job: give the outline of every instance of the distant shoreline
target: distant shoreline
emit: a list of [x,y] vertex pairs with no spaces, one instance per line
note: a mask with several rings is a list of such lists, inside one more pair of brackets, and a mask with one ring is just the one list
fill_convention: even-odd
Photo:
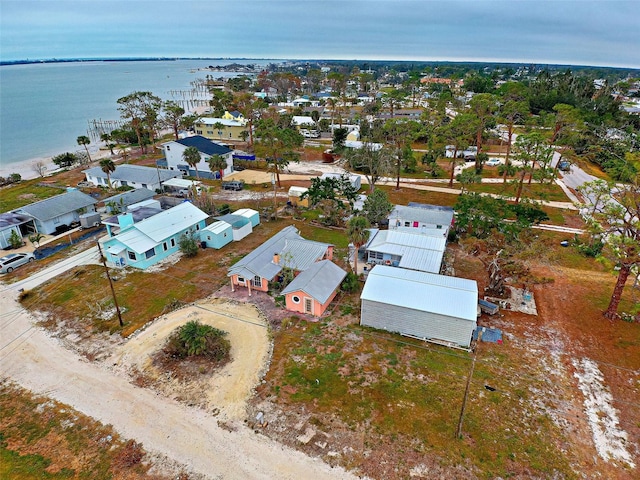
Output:
[[498,61],[466,60],[451,60],[391,59],[340,59],[318,58],[262,58],[240,57],[98,57],[96,58],[75,58],[61,59],[57,58],[37,59],[0,60],[0,66],[44,64],[93,62],[132,62],[189,61],[259,61],[272,60],[278,62],[310,62],[343,63],[361,62],[391,64],[404,64],[408,63],[415,64],[463,65],[468,64],[506,66],[527,66],[534,65],[558,68],[569,68],[580,69],[599,68],[615,70],[627,70],[635,72],[640,71],[638,67],[573,64],[554,64],[546,62],[540,62],[524,61],[520,62]]
[[70,63],[93,62],[127,62],[178,61],[201,60],[206,61],[211,60],[222,61],[239,60],[244,61],[267,60],[285,60],[283,59],[232,58],[188,57],[124,57],[120,58],[116,57],[114,58],[84,58],[62,59],[53,58],[49,59],[29,59],[2,61],[0,59],[0,66],[19,65],[44,64],[51,63]]

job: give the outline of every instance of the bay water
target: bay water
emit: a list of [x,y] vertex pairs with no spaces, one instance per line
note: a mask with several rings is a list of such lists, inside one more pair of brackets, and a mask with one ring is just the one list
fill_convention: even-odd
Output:
[[[249,64],[266,65],[273,60],[206,60],[129,61],[104,61],[30,64],[0,66],[0,168],[3,172],[15,167],[23,167],[35,159],[49,160],[53,156],[67,151],[74,152],[82,148],[76,141],[78,136],[87,134],[89,120],[120,120],[117,100],[135,91],[149,91],[165,100],[177,99],[175,92],[192,90],[192,82],[210,76],[214,78],[234,76],[238,73],[204,70],[208,65]],[[93,139],[89,150],[97,151],[98,145]]]

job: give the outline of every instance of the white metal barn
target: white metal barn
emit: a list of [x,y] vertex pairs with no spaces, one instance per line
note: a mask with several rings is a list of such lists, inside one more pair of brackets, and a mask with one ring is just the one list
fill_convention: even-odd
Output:
[[473,332],[476,327],[478,291],[476,281],[382,265],[377,265],[369,272],[361,297],[361,325],[368,326],[430,341],[454,344],[463,347],[469,347]]

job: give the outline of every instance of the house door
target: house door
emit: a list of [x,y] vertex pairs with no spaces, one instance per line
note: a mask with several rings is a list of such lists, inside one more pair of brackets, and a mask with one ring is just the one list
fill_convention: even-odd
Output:
[[312,314],[313,314],[313,306],[312,299],[308,298],[305,298],[304,302],[305,309],[305,313]]

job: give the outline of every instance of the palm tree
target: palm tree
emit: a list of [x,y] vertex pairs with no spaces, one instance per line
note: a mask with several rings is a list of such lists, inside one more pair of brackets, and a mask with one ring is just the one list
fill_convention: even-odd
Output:
[[218,171],[220,175],[220,179],[222,180],[223,174],[228,165],[226,161],[222,156],[218,155],[214,155],[208,159],[208,163],[209,167],[212,172]]
[[359,216],[354,216],[347,222],[347,233],[349,240],[354,246],[355,253],[354,254],[354,271],[357,275],[358,269],[358,249],[367,242],[371,232],[367,229],[371,226],[369,222],[365,217]]
[[200,179],[199,178],[199,173],[197,168],[197,164],[201,161],[201,156],[199,151],[195,146],[190,146],[185,149],[183,153],[183,160],[191,167],[195,169],[196,173],[196,178]]
[[224,128],[225,130],[225,125],[221,122],[215,122],[213,125],[214,130],[217,130],[218,135],[220,140],[222,140],[222,135]]
[[79,145],[83,145],[85,148],[89,161],[91,163],[91,159],[87,145],[89,145],[91,142],[89,137],[84,135],[82,135],[77,137],[77,144]]
[[114,150],[113,152],[114,144],[110,142],[113,140],[111,134],[107,133],[102,133],[100,136],[101,141],[105,142],[107,147],[109,148],[111,155],[114,155]]
[[116,167],[115,163],[110,159],[102,159],[99,164],[101,169],[107,176],[108,181],[109,189],[112,189],[111,179],[110,178],[110,174],[115,171]]

